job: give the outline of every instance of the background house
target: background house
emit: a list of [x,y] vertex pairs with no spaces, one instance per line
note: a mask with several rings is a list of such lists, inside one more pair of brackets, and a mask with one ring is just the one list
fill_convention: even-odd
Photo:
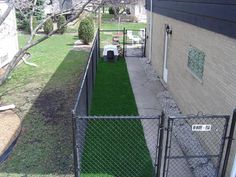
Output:
[[133,4],[129,5],[131,15],[135,15],[133,16],[137,17],[138,21],[141,22],[146,22],[147,20],[146,11],[145,4],[145,0],[137,0],[135,4]]
[[[147,0],[148,18],[148,31],[147,54],[150,59],[152,64],[175,99],[184,114],[192,114],[200,111],[207,114],[231,114],[236,105],[236,13],[236,4],[234,0],[210,0],[202,1],[194,0],[190,1],[164,0]],[[236,177],[235,173],[231,173],[233,164],[236,166],[235,155],[236,145],[234,140],[233,148],[231,155],[230,163],[226,176]]]
[[[15,10],[13,9],[8,16],[4,22],[0,27],[0,68],[1,68],[11,61],[14,56],[18,50],[18,38],[16,24]],[[4,0],[0,0],[0,14],[3,14],[7,8],[8,6],[6,1]]]

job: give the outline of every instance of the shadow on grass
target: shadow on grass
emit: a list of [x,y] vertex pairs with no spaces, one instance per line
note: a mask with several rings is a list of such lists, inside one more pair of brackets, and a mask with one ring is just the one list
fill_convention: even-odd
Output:
[[[37,98],[32,102],[32,106],[26,115],[24,116],[22,125],[23,125],[21,134],[17,144],[8,160],[1,165],[0,170],[0,176],[25,176],[52,176],[73,176],[73,155],[71,119],[71,110],[74,104],[79,85],[79,78],[83,67],[88,56],[88,53],[84,52],[79,52],[71,50],[66,56],[48,82],[42,89]],[[32,88],[32,95],[36,93],[37,88]],[[36,82],[39,78],[35,78]]]

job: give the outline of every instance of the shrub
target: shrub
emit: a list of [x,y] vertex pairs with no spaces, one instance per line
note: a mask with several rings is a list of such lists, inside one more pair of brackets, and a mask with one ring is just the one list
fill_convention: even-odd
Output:
[[[17,28],[21,30],[29,31],[29,21],[30,15],[28,9],[18,10],[16,9]],[[41,21],[44,17],[44,8],[45,0],[37,0],[36,5],[37,8],[35,10],[33,14],[33,15],[36,19],[37,21]]]
[[[62,34],[65,33],[65,32],[67,28],[66,26],[65,26],[61,28],[62,25],[66,22],[66,18],[62,15],[58,17],[57,26],[58,30],[59,28],[58,33]],[[59,29],[60,28],[62,29]]]
[[52,30],[53,32],[53,21],[51,18],[47,20],[44,24],[43,29],[46,34],[49,34]]
[[121,8],[117,7],[112,8],[114,7],[109,7],[109,11],[108,9],[110,15],[111,14],[116,14],[114,12],[114,8],[115,8],[117,13],[119,13],[120,9]]
[[90,22],[94,27],[94,21],[92,17],[90,16],[86,17],[86,19],[90,21]]
[[114,14],[114,11],[112,7],[109,7],[109,11],[108,9],[109,13],[110,14]]
[[79,39],[81,39],[82,40],[84,44],[89,44],[89,42],[91,42],[93,40],[94,36],[94,25],[86,18],[82,20],[79,27],[78,32]]
[[[28,20],[24,20],[22,25],[22,29],[25,31],[30,33],[31,32],[30,29],[30,21]],[[37,26],[38,24],[36,17],[33,17],[33,24],[32,25],[34,30]]]

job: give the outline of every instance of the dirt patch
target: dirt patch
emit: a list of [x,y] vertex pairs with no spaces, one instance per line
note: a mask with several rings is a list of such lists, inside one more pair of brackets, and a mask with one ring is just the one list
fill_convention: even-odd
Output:
[[83,42],[79,40],[75,42],[74,45],[73,49],[71,50],[80,51],[85,51],[89,52],[91,50],[92,44],[91,43],[88,45],[83,44]]
[[[5,111],[0,112],[0,149],[0,156],[4,153],[18,136],[20,132],[21,128],[21,120],[13,111],[9,110]],[[1,158],[0,160],[1,162]]]
[[46,91],[40,94],[40,95],[35,102],[35,104],[36,110],[37,110],[42,114],[44,118],[46,123],[53,122],[51,123],[56,123],[59,121],[60,117],[60,111],[63,110],[64,110],[64,106],[66,103],[66,96],[63,90],[54,90],[52,91]]

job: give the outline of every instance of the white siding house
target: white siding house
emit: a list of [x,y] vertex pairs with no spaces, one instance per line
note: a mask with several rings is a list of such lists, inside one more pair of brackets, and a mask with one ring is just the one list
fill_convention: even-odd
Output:
[[[10,13],[6,19],[0,27],[0,68],[1,68],[10,62],[18,50],[18,39],[16,21],[15,10],[13,9]],[[1,15],[4,13],[8,6],[6,1],[4,0],[0,0],[0,13]]]
[[139,22],[146,22],[147,20],[146,11],[145,4],[145,0],[137,0],[135,4],[130,5],[131,16],[132,14],[133,16],[134,14],[135,18],[136,16]]

